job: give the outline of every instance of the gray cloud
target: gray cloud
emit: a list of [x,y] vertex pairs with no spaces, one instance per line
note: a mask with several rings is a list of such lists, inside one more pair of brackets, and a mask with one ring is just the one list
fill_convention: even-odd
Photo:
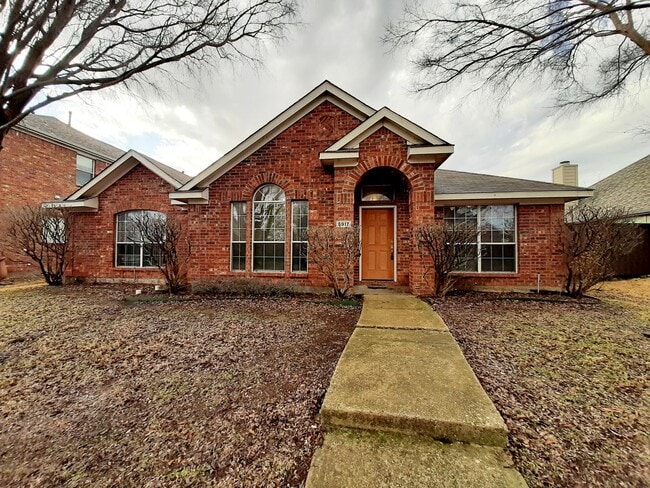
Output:
[[388,53],[380,41],[386,23],[399,17],[402,2],[368,0],[356,2],[310,0],[303,5],[302,18],[304,25],[292,31],[285,42],[265,47],[263,67],[221,65],[219,70],[209,68],[186,79],[185,86],[175,86],[163,81],[160,94],[146,93],[146,102],[134,102],[127,94],[91,95],[84,104],[74,100],[51,107],[48,112],[64,118],[68,110],[73,110],[76,127],[121,146],[132,145],[173,166],[194,174],[235,145],[323,80],[328,79],[377,109],[386,105],[456,145],[456,153],[445,164],[446,168],[536,179],[549,180],[551,168],[562,160],[569,159],[581,165],[581,184],[590,184],[650,152],[650,140],[636,137],[628,130],[646,123],[650,110],[650,94],[641,91],[627,103],[607,102],[579,113],[562,114],[550,108],[550,98],[533,82],[519,86],[509,99],[500,106],[493,95],[482,92],[466,98],[467,86],[461,86],[444,93],[415,96],[410,90],[411,70],[407,52]]

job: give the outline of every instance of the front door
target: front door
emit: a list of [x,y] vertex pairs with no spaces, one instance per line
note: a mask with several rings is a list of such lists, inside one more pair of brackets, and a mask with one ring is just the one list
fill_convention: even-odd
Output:
[[394,208],[362,208],[361,213],[362,252],[361,267],[362,280],[394,280]]

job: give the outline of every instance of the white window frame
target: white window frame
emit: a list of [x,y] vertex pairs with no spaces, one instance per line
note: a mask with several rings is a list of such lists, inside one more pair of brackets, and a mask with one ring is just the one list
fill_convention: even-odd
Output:
[[[306,208],[307,224],[305,231],[309,228],[309,200],[292,200],[291,203],[291,273],[304,274],[308,273],[309,265],[309,258],[308,260],[309,250],[308,252],[309,247],[307,238],[306,234],[303,240],[294,240],[294,223],[293,219],[295,208],[293,207],[297,204],[306,204]],[[307,255],[305,256],[306,268],[308,269],[302,270],[294,270],[293,264],[294,260],[294,244],[305,244],[307,247]]]
[[[89,157],[78,153],[76,156],[75,179],[76,185],[81,187],[88,183],[95,175],[96,165],[96,161]],[[85,170],[80,170],[79,165],[80,167],[80,157],[90,161],[91,165],[90,172]],[[84,183],[79,183],[77,176],[77,172],[82,171],[83,173],[90,174],[89,180]]]
[[[254,273],[269,274],[285,274],[287,267],[286,259],[287,251],[286,247],[287,245],[287,204],[286,193],[282,187],[274,183],[267,183],[259,186],[255,191],[253,195],[251,213],[251,269]],[[256,206],[265,204],[284,205],[285,211],[284,238],[282,241],[257,241],[255,238],[255,217]],[[255,269],[255,244],[278,244],[282,243],[284,247],[283,260],[283,268],[280,270]],[[281,189],[284,199],[281,201],[256,201],[255,196],[262,188],[267,186],[275,186]]]
[[[246,272],[246,265],[244,265],[244,269],[233,269],[233,244],[244,244],[245,251],[244,252],[244,264],[246,262],[246,240],[247,212],[247,202],[243,201],[238,201],[234,202],[231,202],[230,234],[230,270],[237,273]],[[235,241],[233,237],[234,231],[234,215],[233,210],[235,205],[243,205],[244,225],[243,234],[244,232],[244,240],[239,240]]]
[[[116,214],[115,240],[114,265],[117,268],[123,268],[132,269],[136,268],[145,269],[157,269],[157,265],[143,266],[144,260],[144,241],[135,242],[133,241],[118,241],[119,235],[119,216],[127,214],[149,212],[159,214],[166,215],[162,212],[150,210],[128,210]],[[140,256],[139,261],[139,265],[136,266],[132,265],[118,265],[118,245],[122,244],[139,245]]]
[[[518,209],[517,205],[511,204],[487,204],[485,205],[461,205],[445,207],[446,208],[471,207],[476,208],[477,212],[477,239],[475,243],[470,244],[476,244],[477,250],[477,271],[469,271],[463,270],[453,271],[454,274],[518,274]],[[495,242],[483,243],[481,239],[481,206],[502,206],[513,207],[514,229],[513,234],[514,238],[512,242],[505,242],[497,243]],[[514,257],[515,267],[514,271],[483,271],[481,260],[481,245],[514,245]]]

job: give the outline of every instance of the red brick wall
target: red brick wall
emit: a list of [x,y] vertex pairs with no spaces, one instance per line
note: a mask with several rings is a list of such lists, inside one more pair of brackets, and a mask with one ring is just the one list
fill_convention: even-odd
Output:
[[[287,229],[290,229],[290,200],[309,200],[309,224],[313,226],[334,224],[334,170],[323,167],[319,159],[319,154],[361,122],[329,102],[324,102],[215,182],[210,187],[210,204],[196,206],[190,212],[193,242],[201,242],[201,250],[193,255],[191,277],[196,281],[209,281],[221,277],[254,277],[273,281],[290,279],[298,284],[321,286],[326,284],[323,277],[311,266],[308,273],[290,273],[291,249],[289,240],[285,244],[285,273],[252,272],[251,260],[252,198],[256,188],[266,183],[275,183],[285,190],[287,201]],[[247,249],[246,270],[242,272],[230,272],[230,205],[236,201],[247,201]]]
[[74,214],[72,242],[74,251],[74,256],[67,274],[70,277],[89,279],[105,278],[122,280],[153,279],[161,279],[159,271],[154,268],[125,268],[115,267],[116,214],[130,210],[154,210],[173,216],[186,222],[187,210],[171,205],[168,194],[174,188],[144,167],[139,165],[102,193],[99,200],[99,208],[97,212]]
[[[13,208],[18,208],[28,205],[37,205],[45,201],[54,199],[57,195],[64,198],[76,190],[76,158],[77,152],[18,131],[11,130],[4,139],[0,157],[0,212]],[[24,264],[30,260],[7,253],[10,271],[15,271],[29,269]],[[106,162],[96,161],[96,173],[108,166]]]
[[[517,246],[518,266],[517,273],[473,273],[463,274],[459,284],[463,287],[487,287],[536,289],[538,277],[540,274],[540,286],[545,289],[561,289],[565,275],[562,256],[559,247],[559,224],[564,216],[564,207],[561,203],[552,205],[516,205],[517,219]],[[437,215],[441,217],[442,208],[437,208]]]

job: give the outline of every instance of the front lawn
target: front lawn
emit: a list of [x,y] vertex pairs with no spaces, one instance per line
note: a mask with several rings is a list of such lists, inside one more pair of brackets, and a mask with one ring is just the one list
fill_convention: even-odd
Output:
[[127,301],[125,292],[116,287],[71,287],[0,293],[0,486],[185,486],[190,485],[235,487],[300,486],[305,478],[314,448],[321,442],[317,411],[336,363],[357,320],[360,306],[345,306],[319,298],[199,299]]
[[646,487],[650,478],[650,459],[648,455],[650,424],[649,405],[650,339],[643,334],[650,330],[650,279],[609,283],[596,293],[597,299],[572,300],[556,296],[469,293],[432,301],[433,307],[442,315],[482,384],[504,418],[510,430],[509,450],[515,463],[531,487]]

